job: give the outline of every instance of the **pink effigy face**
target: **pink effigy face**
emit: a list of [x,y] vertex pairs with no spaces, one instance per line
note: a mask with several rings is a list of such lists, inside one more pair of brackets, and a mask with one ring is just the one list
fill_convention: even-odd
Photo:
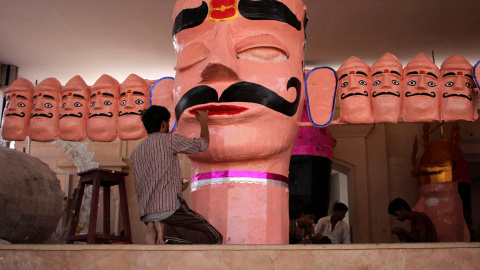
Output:
[[82,78],[77,75],[68,81],[66,85],[62,88],[61,95],[61,102],[59,126],[59,138],[68,141],[83,141],[87,136],[87,125],[89,102],[89,95],[90,89]]
[[371,80],[370,67],[367,65],[359,58],[352,56],[344,62],[337,72],[339,80],[338,84],[340,107],[340,116],[339,121],[341,122],[355,124],[366,124],[374,122],[373,113],[371,102]]
[[60,110],[60,92],[62,87],[59,81],[54,78],[48,78],[44,80],[34,88],[34,92],[32,110],[30,116],[30,123],[29,136],[33,141],[48,142],[58,139],[58,126]]
[[117,136],[117,129],[119,86],[118,81],[107,75],[102,75],[91,88],[90,97],[89,117],[87,123],[87,136],[93,141],[109,142],[115,140]]
[[[276,8],[268,7],[260,1],[243,0],[239,1],[210,1],[210,7],[203,1],[193,0],[177,1],[174,11],[174,40],[177,57],[176,74],[173,93],[173,100],[176,105],[175,112],[181,134],[191,137],[198,136],[200,130],[194,114],[197,109],[209,110],[210,146],[207,151],[191,157],[194,161],[222,161],[231,162],[273,158],[290,151],[296,138],[299,106],[303,101],[303,60],[305,33],[304,28],[305,6],[301,1],[287,0],[271,2]],[[264,165],[251,170],[267,170]]]
[[148,109],[150,97],[150,83],[141,78],[135,74],[131,74],[120,86],[120,93],[118,117],[118,123],[117,128],[120,139],[127,140],[134,140],[146,137],[147,134],[141,119],[144,110]]
[[402,118],[404,122],[427,122],[440,121],[439,112],[440,101],[439,96],[440,72],[438,68],[425,54],[421,53],[408,63],[404,70],[404,79],[403,84],[405,93],[404,98],[402,112]]
[[29,128],[30,116],[32,105],[33,89],[34,87],[32,83],[26,79],[20,78],[13,82],[7,89],[5,95],[6,105],[5,103],[4,116],[2,122],[2,135],[3,139],[13,141],[23,141],[28,134]]
[[386,53],[375,63],[371,66],[372,80],[372,105],[376,124],[377,123],[396,123],[399,121],[401,109],[403,92],[402,88],[403,76],[403,69],[402,65],[395,56],[389,53]]
[[440,112],[442,121],[456,121],[460,120],[473,121],[478,118],[477,109],[478,100],[477,93],[474,89],[473,67],[466,59],[459,55],[452,55],[444,61],[441,67],[441,76],[442,74],[440,90],[441,88],[441,110]]

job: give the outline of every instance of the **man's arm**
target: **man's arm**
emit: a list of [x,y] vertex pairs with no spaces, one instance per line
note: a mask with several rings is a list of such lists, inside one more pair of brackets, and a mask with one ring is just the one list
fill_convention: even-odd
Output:
[[344,226],[342,234],[343,238],[343,244],[350,244],[351,242],[350,232],[349,229],[348,225],[344,222]]
[[425,231],[423,231],[415,230],[413,233],[406,230],[406,229],[398,227],[397,227],[392,230],[392,233],[397,235],[399,238],[400,240],[403,236],[407,241],[408,242],[425,242]]
[[204,139],[208,144],[210,143],[208,126],[207,122],[208,118],[208,110],[197,110],[195,116],[198,121],[199,121],[201,128],[200,137]]

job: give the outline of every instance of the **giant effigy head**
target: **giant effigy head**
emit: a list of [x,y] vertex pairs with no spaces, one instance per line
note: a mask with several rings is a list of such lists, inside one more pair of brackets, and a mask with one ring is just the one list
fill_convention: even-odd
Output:
[[372,94],[370,67],[357,57],[353,56],[346,60],[338,70],[339,82],[340,122],[355,124],[365,124],[374,122],[373,113],[371,102],[371,92]]
[[5,96],[6,101],[2,123],[2,135],[3,139],[13,141],[24,141],[28,133],[29,129],[30,115],[32,107],[33,89],[34,87],[32,83],[25,79],[21,78],[16,80],[6,89]]
[[376,124],[377,123],[387,122],[388,123],[396,123],[399,121],[401,109],[403,92],[402,86],[403,78],[403,67],[397,58],[397,57],[390,53],[386,53],[376,62],[371,66],[372,80],[372,105]]
[[90,140],[97,141],[106,142],[115,140],[117,136],[118,100],[119,96],[119,84],[117,80],[108,75],[103,74],[91,87],[89,113],[87,124],[87,134]]
[[89,105],[89,96],[90,88],[81,77],[77,75],[70,79],[62,89],[61,94],[61,102],[59,126],[59,139],[70,141],[83,141],[87,136],[87,124]]
[[60,110],[60,94],[62,87],[59,81],[54,78],[47,78],[41,82],[34,88],[34,92],[32,110],[30,116],[30,123],[29,136],[33,141],[48,142],[58,139],[58,126]]
[[404,67],[404,78],[403,85],[405,93],[402,111],[402,118],[404,122],[426,122],[439,121],[439,86],[440,70],[425,54],[420,53]]
[[151,83],[134,74],[130,74],[127,78],[120,86],[120,93],[118,117],[118,123],[117,128],[120,139],[125,140],[134,140],[146,137],[147,133],[141,120],[142,115],[144,110],[148,109],[150,100],[150,87]]
[[175,5],[173,17],[174,21],[173,37],[177,58],[176,75],[173,87],[173,103],[176,104],[174,113],[179,125],[180,133],[189,137],[198,136],[199,127],[195,117],[195,110],[209,110],[209,128],[212,135],[209,150],[190,158],[197,160],[222,161],[241,161],[272,157],[292,147],[296,137],[299,105],[303,103],[303,79],[306,9],[302,1],[296,0],[269,1],[233,0],[178,0]]
[[473,121],[478,118],[477,109],[478,100],[476,91],[474,91],[475,85],[473,75],[473,67],[466,59],[459,55],[452,55],[443,62],[441,68],[441,83],[440,87],[441,91],[441,109],[440,113],[442,121],[456,121],[460,120]]

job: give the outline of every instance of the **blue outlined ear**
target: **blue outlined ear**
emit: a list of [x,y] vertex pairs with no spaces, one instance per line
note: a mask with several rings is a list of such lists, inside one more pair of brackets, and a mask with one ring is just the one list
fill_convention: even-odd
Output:
[[164,77],[154,82],[150,90],[150,106],[154,105],[163,106],[167,108],[171,116],[169,125],[171,129],[170,133],[174,131],[177,123],[175,117],[174,107],[172,95],[174,78],[172,77]]
[[308,111],[310,120],[313,125],[319,127],[326,127],[333,119],[335,104],[335,98],[336,96],[338,79],[335,70],[329,67],[318,67],[309,71],[305,79],[305,87]]
[[479,89],[480,91],[480,86],[479,82],[480,76],[480,61],[478,61],[473,68],[473,73],[474,79],[478,90]]

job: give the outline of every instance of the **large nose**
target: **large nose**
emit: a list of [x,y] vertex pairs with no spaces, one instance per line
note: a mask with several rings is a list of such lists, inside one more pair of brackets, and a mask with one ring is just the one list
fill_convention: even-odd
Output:
[[454,90],[463,90],[464,88],[464,80],[459,76],[457,76],[454,82]]
[[227,81],[231,81],[238,80],[238,75],[237,71],[239,70],[237,62],[237,57],[235,49],[231,41],[231,29],[229,25],[219,27],[212,45],[210,50],[210,54],[207,60],[206,64],[201,72],[201,78],[204,83],[210,82]]
[[37,111],[43,111],[44,109],[44,103],[43,98],[40,97],[39,99],[38,97],[35,103],[34,102],[35,106],[34,110]]
[[381,89],[391,89],[393,85],[391,81],[386,73],[384,73],[381,77]]
[[125,108],[130,108],[130,109],[135,107],[135,97],[133,95],[129,94],[127,94]]
[[74,107],[74,102],[72,98],[67,98],[65,101],[65,105],[64,110],[67,111],[72,111]]
[[426,80],[425,75],[419,75],[419,77],[417,87],[418,90],[426,90],[427,88]]
[[103,108],[103,103],[102,103],[103,101],[99,98],[97,97],[92,100],[95,102],[95,103],[93,107],[94,110],[98,110]]
[[358,78],[354,77],[356,76],[351,75],[349,76],[348,77],[348,82],[349,88],[350,90],[354,90],[358,89],[360,85],[358,81]]

